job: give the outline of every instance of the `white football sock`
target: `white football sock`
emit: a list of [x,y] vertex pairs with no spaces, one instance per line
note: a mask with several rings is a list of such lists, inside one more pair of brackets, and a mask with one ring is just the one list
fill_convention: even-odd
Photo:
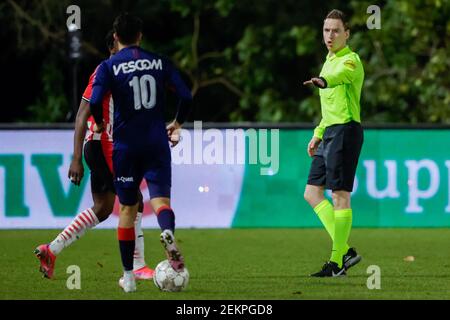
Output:
[[97,217],[91,208],[89,208],[78,214],[70,224],[52,241],[50,245],[50,250],[54,253],[52,254],[58,255],[64,248],[69,246],[78,239],[83,236],[87,229],[90,229],[96,226],[99,222]]
[[136,286],[135,277],[132,271],[124,271],[123,278],[123,290],[126,292],[132,292],[136,291]]
[[145,266],[146,266],[145,260],[144,249],[144,237],[141,226],[142,217],[142,213],[138,212],[136,216],[135,225],[135,232],[136,236],[135,243],[134,260],[133,263],[133,270],[137,270]]

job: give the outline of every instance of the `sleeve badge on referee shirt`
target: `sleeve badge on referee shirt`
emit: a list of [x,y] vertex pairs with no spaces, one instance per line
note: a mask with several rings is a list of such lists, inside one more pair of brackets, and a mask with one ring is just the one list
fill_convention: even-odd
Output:
[[356,68],[355,62],[351,60],[346,60],[344,63],[344,65],[348,67],[353,70],[357,69]]

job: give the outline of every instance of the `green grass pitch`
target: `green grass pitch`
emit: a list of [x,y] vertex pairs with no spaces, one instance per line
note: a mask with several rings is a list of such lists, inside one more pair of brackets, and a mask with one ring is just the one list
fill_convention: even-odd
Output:
[[[347,277],[326,279],[309,278],[309,274],[318,270],[329,256],[331,243],[325,231],[321,229],[179,229],[176,233],[191,276],[188,289],[180,293],[164,293],[159,291],[151,281],[139,281],[137,293],[125,294],[117,284],[121,273],[121,264],[115,230],[92,230],[58,256],[54,280],[43,279],[38,270],[38,261],[32,252],[37,245],[52,240],[58,230],[14,230],[0,231],[0,270],[1,276],[0,299],[184,299],[188,300],[203,299],[277,299],[450,299],[450,229],[353,229],[350,245],[356,247],[363,258],[361,263],[349,270]],[[147,263],[152,267],[165,258],[157,230],[145,230],[145,250]],[[69,265],[78,265],[81,269],[81,290],[67,290],[66,282],[69,275],[66,271]],[[381,289],[369,290],[366,285],[369,275],[366,268],[371,265],[378,265],[381,270]],[[404,261],[405,256],[415,256],[415,262]]]

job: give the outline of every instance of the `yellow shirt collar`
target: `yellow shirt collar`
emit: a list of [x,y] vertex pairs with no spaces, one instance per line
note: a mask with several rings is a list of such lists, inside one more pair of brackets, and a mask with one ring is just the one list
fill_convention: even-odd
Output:
[[348,45],[346,46],[337,52],[336,52],[332,57],[330,53],[327,54],[327,60],[329,59],[333,59],[335,57],[340,57],[345,55],[351,52],[351,50]]

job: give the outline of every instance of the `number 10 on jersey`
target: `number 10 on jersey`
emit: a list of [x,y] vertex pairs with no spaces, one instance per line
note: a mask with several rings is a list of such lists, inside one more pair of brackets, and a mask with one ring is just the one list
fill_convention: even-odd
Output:
[[156,81],[154,77],[147,74],[140,77],[136,76],[133,77],[129,84],[133,89],[134,97],[134,106],[135,110],[140,110],[142,106],[147,109],[153,108],[156,104]]

